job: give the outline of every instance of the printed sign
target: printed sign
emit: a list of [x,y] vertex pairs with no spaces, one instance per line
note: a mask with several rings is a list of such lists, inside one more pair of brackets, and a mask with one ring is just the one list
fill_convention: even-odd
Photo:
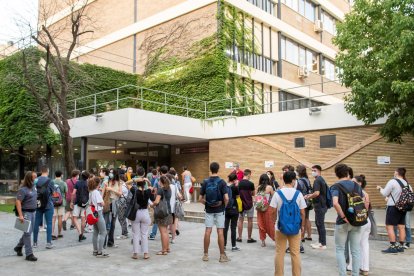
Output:
[[390,157],[388,156],[378,156],[377,159],[377,164],[382,165],[388,165],[392,162],[390,162]]
[[225,162],[225,168],[228,169],[233,169],[233,162]]
[[274,161],[272,160],[267,161],[263,162],[265,163],[265,168],[273,168],[274,166]]

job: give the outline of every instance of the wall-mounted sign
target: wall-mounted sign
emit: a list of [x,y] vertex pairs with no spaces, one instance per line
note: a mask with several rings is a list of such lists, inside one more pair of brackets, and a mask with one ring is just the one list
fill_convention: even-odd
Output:
[[391,164],[390,160],[390,156],[377,156],[377,164],[382,165],[387,165]]
[[265,168],[273,168],[274,166],[274,161],[272,160],[267,161],[263,162],[265,163]]
[[225,168],[228,169],[233,169],[234,167],[233,166],[233,162],[225,162]]
[[209,152],[209,147],[208,145],[206,146],[191,147],[185,148],[181,148],[180,151],[181,154],[185,154],[198,153],[202,153]]
[[176,148],[176,155],[179,155],[180,153],[180,148]]

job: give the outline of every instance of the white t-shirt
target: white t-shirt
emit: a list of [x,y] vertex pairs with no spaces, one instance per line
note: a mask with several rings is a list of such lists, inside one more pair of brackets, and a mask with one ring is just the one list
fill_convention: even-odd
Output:
[[[279,211],[282,205],[283,205],[283,201],[279,195],[278,192],[275,192],[270,203],[270,206],[277,209],[278,215],[278,221],[280,217],[279,215]],[[296,191],[298,191],[294,188],[289,188],[285,187],[281,189],[280,190],[286,198],[288,200],[292,200]],[[301,192],[299,190],[299,194],[296,200],[296,202],[299,207],[299,209],[304,209],[308,206],[307,205]],[[278,230],[278,226],[277,228],[278,223],[275,224],[275,229]]]
[[[388,197],[387,204],[387,206],[395,206],[395,203],[397,203],[401,195],[402,191],[402,189],[397,180],[393,179],[390,179],[383,190],[382,188],[380,191],[383,196]],[[407,187],[407,182],[403,179],[399,179],[405,187],[406,185]],[[411,186],[409,190],[412,190]]]
[[175,184],[170,184],[171,194],[170,202],[171,210],[172,213],[175,213],[175,206],[176,198],[177,188]]
[[124,198],[127,198],[129,190],[128,189],[125,182],[122,182],[122,193]]
[[98,211],[103,210],[103,206],[100,206],[99,203],[102,203],[103,205],[103,199],[100,192],[96,189],[89,194],[90,198],[90,204],[94,205],[95,206],[95,210]]

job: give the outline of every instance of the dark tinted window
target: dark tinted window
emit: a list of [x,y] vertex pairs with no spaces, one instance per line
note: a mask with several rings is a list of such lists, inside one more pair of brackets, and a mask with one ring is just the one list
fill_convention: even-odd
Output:
[[305,140],[302,136],[301,138],[295,138],[294,142],[295,144],[295,148],[301,148],[305,147]]
[[336,146],[336,135],[327,135],[323,136],[320,136],[320,148],[335,148]]

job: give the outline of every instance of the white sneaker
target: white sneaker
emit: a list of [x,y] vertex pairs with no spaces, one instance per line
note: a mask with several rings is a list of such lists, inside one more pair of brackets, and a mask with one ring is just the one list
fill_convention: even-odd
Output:
[[192,203],[190,202],[192,201],[186,201],[183,203],[188,204]]
[[327,248],[327,247],[320,244],[321,245],[316,246],[312,246],[313,249],[326,250]]
[[317,243],[313,244],[310,244],[310,247],[315,248],[316,247],[317,248],[321,246],[321,243]]
[[38,230],[41,232],[46,232],[47,229],[44,227],[42,227]]
[[51,243],[47,243],[46,245],[46,249],[50,249],[54,248],[54,245]]
[[128,238],[128,236],[122,235],[115,238],[118,240],[123,240]]

